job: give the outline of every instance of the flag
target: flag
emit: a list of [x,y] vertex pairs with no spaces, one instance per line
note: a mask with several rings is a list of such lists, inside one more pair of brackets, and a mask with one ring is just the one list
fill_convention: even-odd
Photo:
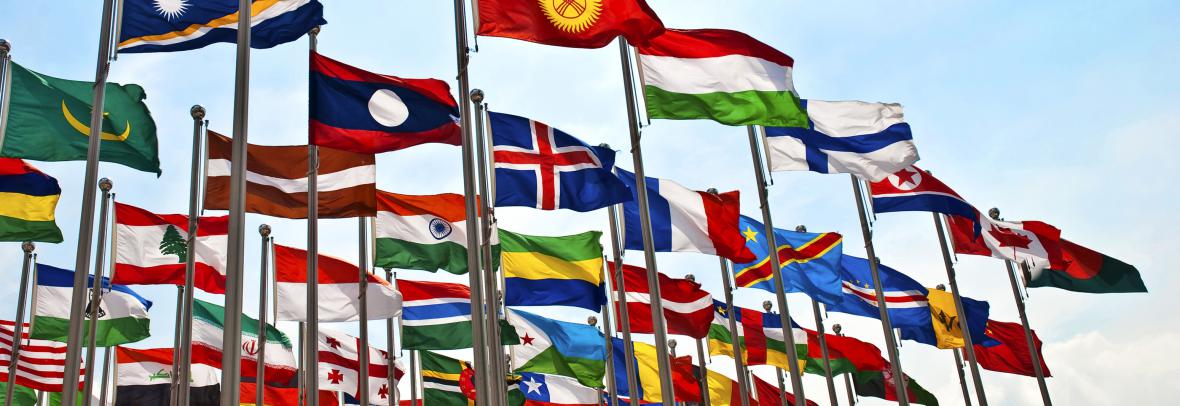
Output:
[[[324,255],[318,255],[318,320],[324,322],[359,321],[360,296],[366,299],[369,320],[379,320],[397,317],[401,312],[401,295],[389,282],[378,276],[366,271],[366,292],[360,292],[360,268],[343,260]],[[308,251],[274,244],[275,291],[277,303],[276,320],[289,321],[306,321],[307,279],[308,270],[307,265]]]
[[[991,347],[976,344],[974,348],[977,361],[982,368],[994,371],[1029,376],[1035,376],[1035,372],[1032,362],[1032,354],[1028,346],[1022,324],[988,320],[986,334],[1000,343]],[[1042,374],[1046,377],[1051,377],[1050,372],[1041,353],[1042,343],[1033,330],[1032,335],[1038,358],[1040,358]]]
[[1038,268],[1033,269],[1026,279],[1027,287],[1054,287],[1071,291],[1089,293],[1107,293],[1148,292],[1138,270],[1134,266],[1067,240],[1060,239],[1063,266],[1045,269]]
[[741,32],[721,29],[670,29],[662,35],[653,39],[650,45],[638,47],[640,69],[648,115],[652,118],[673,119],[710,119],[726,125],[751,125],[805,127],[808,122],[793,84],[793,58]]
[[[378,191],[377,200],[375,266],[382,268],[414,269],[433,272],[440,269],[456,274],[467,274],[467,263],[466,216],[463,196],[458,194],[418,195],[407,195]],[[497,233],[493,232],[491,242],[495,248],[499,243]]]
[[663,33],[665,29],[662,23],[651,8],[642,0],[537,1],[533,0],[478,0],[477,35],[509,38],[555,46],[581,48],[601,48],[613,41],[616,37],[623,36],[630,44],[646,44],[650,39]]
[[14,388],[12,400],[5,398],[7,391],[7,381],[0,382],[0,404],[12,406],[35,406],[37,403],[37,394],[35,390],[24,386],[18,385]]
[[[189,219],[187,215],[173,214],[158,215],[137,207],[115,202],[116,249],[113,282],[128,285],[153,285],[160,284],[185,285]],[[194,286],[208,293],[223,294],[225,289],[228,235],[228,216],[214,217],[200,217],[194,245]]]
[[426,143],[460,144],[459,109],[446,82],[436,79],[407,79],[374,73],[341,63],[312,51],[310,57],[309,144],[359,153],[370,154],[398,150]]
[[[857,395],[877,398],[894,401],[899,400],[892,374],[892,367],[877,371],[859,371],[852,374],[853,384]],[[906,390],[909,402],[931,406],[937,406],[938,402],[935,396],[922,387],[910,377],[905,376],[903,380],[906,384]]]
[[468,398],[460,387],[461,377],[465,370],[470,372],[470,366],[465,362],[454,359],[429,351],[420,351],[420,365],[422,381],[422,400],[423,404],[434,406],[469,406]]
[[877,213],[915,211],[939,213],[951,216],[958,216],[968,219],[973,219],[978,216],[978,211],[955,191],[928,172],[911,165],[901,169],[879,181],[870,184],[873,211]]
[[[307,217],[308,173],[308,146],[272,146],[248,145],[246,212],[284,218],[302,219]],[[371,154],[360,154],[320,147],[317,184],[320,218],[373,217],[376,213],[376,176],[375,157]],[[208,154],[204,208],[214,210],[229,210],[231,165],[231,139],[212,131],[207,131]]]
[[[236,43],[238,20],[239,2],[235,0],[203,0],[199,2],[179,1],[127,1],[122,8],[117,51],[123,53],[171,52],[198,49],[214,43]],[[322,5],[316,0],[254,0],[252,5],[250,47],[257,49],[265,49],[299,39],[314,27],[326,24],[322,16]]]
[[[120,346],[115,348],[116,372],[116,381],[115,397],[118,405],[160,405],[168,403],[173,379],[171,375],[174,352],[172,348],[133,349]],[[197,406],[205,405],[214,406],[219,405],[220,389],[220,369],[194,359],[189,376],[190,384],[189,404]]]
[[[396,397],[396,383],[388,380],[389,365],[386,352],[372,347],[367,348],[369,365],[367,379],[361,381],[359,354],[361,350],[359,338],[328,329],[321,328],[318,333],[317,346],[318,350],[318,364],[317,373],[320,390],[340,391],[353,396],[359,396],[360,385],[367,385],[370,405],[392,405],[392,399]],[[394,379],[400,379],[405,371],[400,365],[394,364]]]
[[[399,280],[397,287],[403,298],[402,329],[402,348],[416,350],[442,350],[472,348],[472,334],[470,296],[470,289],[463,284],[405,280]],[[513,345],[521,343],[513,328],[501,319],[501,343],[505,345]]]
[[19,159],[11,158],[0,158],[0,241],[31,241],[57,243],[64,241],[61,232],[55,221],[55,210],[61,194],[61,190],[57,180]]
[[500,229],[499,234],[501,245],[501,259],[505,280],[505,292],[504,303],[508,306],[574,306],[597,312],[606,301],[603,282],[603,250],[600,240],[602,233],[596,230],[562,237],[542,237],[514,233]]
[[[723,302],[713,299],[713,317],[708,334],[706,338],[706,342],[710,355],[722,355],[737,359],[733,350],[733,336],[729,327],[728,306]],[[741,339],[741,329],[738,333],[739,346],[744,354],[744,340]],[[736,325],[740,326],[740,324],[735,321]]]
[[[794,406],[798,404],[794,395],[788,392],[783,392],[780,396],[780,389],[776,386],[769,383],[753,375],[750,376],[754,382],[755,392],[757,395],[757,402],[751,402],[751,405],[766,406],[779,406],[783,404],[783,396],[786,396],[786,404]],[[815,402],[809,400],[805,401],[808,406],[818,406]]]
[[[265,406],[300,406],[299,397],[299,387],[278,387],[263,384]],[[240,406],[262,406],[255,403],[258,388],[256,383],[243,381],[239,383],[240,397]],[[323,395],[320,399],[321,404],[331,405],[331,402],[325,402]],[[325,394],[322,390],[320,393]]]
[[[927,298],[927,289],[906,275],[882,264],[878,263],[877,269],[879,274],[882,292],[884,296],[892,326],[897,328],[930,326],[931,318]],[[828,311],[838,312],[879,319],[880,314],[868,260],[847,255],[841,258],[841,277],[843,285],[843,301],[827,306]]]
[[[738,406],[742,404],[741,399],[741,390],[739,384],[732,379],[722,373],[711,370],[707,370],[706,377],[711,406]],[[759,403],[752,396],[748,398],[749,405],[758,405]],[[777,404],[773,406],[781,406]]]
[[[791,231],[775,228],[775,235],[785,292],[802,292],[820,302],[831,305],[842,300],[842,286],[839,274],[839,262],[842,255],[842,235],[835,233],[811,233]],[[735,286],[760,289],[770,292],[776,291],[772,282],[773,268],[763,224],[746,216],[740,216],[740,231],[744,238],[746,247],[756,255],[756,260],[733,264]]]
[[573,323],[554,320],[520,310],[508,309],[507,320],[514,328],[521,343],[513,350],[512,359],[517,372],[529,372],[559,375],[577,379],[582,385],[595,388],[603,388],[602,382],[605,371],[605,355],[604,336],[596,327],[581,323]]
[[[699,283],[685,279],[676,279],[659,272],[659,287],[663,312],[668,334],[685,335],[698,339],[706,337],[713,317],[713,297],[703,289]],[[615,292],[622,291],[626,294],[631,333],[649,334],[654,333],[652,322],[651,296],[647,278],[647,270],[632,265],[622,265],[623,282],[612,280]],[[610,263],[611,271],[613,276],[615,264]],[[627,321],[617,319],[620,325]]]
[[[647,177],[645,183],[649,208],[649,216],[655,252],[696,252],[724,257],[735,262],[751,262],[756,257],[744,244],[744,239],[738,230],[740,211],[739,191],[733,191],[717,194],[691,190],[669,180]],[[643,250],[637,183],[635,175],[622,169],[616,169],[616,174],[631,190],[633,199],[623,203],[625,247],[632,250]]]
[[[790,366],[780,316],[776,313],[765,313],[755,310],[734,306],[734,314],[729,316],[726,304],[718,301],[714,301],[714,318],[707,338],[710,354],[727,356],[735,358],[731,333],[728,326],[730,316],[738,327],[739,347],[743,353],[745,364],[750,365],[772,365],[789,371]],[[797,355],[807,354],[808,349],[808,337],[804,330],[793,324],[791,329],[796,348]],[[800,358],[798,366],[802,368],[806,367],[806,359]]]
[[[29,70],[14,62],[9,62],[10,89],[5,98],[9,109],[5,121],[6,129],[0,156],[39,161],[82,161],[87,160],[94,82],[66,80],[48,76]],[[156,125],[145,103],[146,95],[143,88],[134,84],[106,83],[104,113],[99,160],[119,164],[142,171],[161,174],[156,135]]]
[[[194,363],[199,362],[205,363],[221,369],[225,314],[223,307],[197,299],[193,303],[192,342],[192,359]],[[266,342],[260,344],[265,346],[265,382],[278,385],[288,384],[295,378],[296,372],[295,358],[289,338],[271,324],[266,324]],[[259,347],[258,336],[258,321],[243,314],[239,316],[242,329],[242,345],[240,369],[242,378],[256,378]]]
[[909,125],[905,122],[901,104],[872,103],[857,101],[833,101],[803,100],[808,120],[804,126],[766,127],[769,166],[772,171],[809,171],[821,173],[850,173],[871,182],[878,182],[919,160]]
[[[153,304],[126,286],[111,284],[108,278],[102,277],[97,315],[96,346],[106,347],[135,342],[145,339],[150,335],[148,310]],[[74,286],[74,272],[42,264],[36,264],[36,289],[31,338],[66,342],[69,332],[70,308]],[[90,290],[94,283],[94,275],[87,275],[87,290],[84,317],[88,319],[95,304],[91,302]],[[88,342],[91,320],[83,320],[83,342]]]
[[569,209],[580,212],[586,212],[629,200],[632,193],[610,172],[615,163],[615,151],[605,147],[594,147],[560,130],[543,123],[522,117],[488,111],[488,117],[492,135],[496,185],[495,207],[514,206],[531,207],[543,210]]
[[[632,342],[635,357],[626,357],[622,339],[613,338],[613,356],[615,372],[616,386],[619,396],[631,399],[640,399],[639,404],[660,403],[664,397],[661,390],[658,354],[656,347],[643,342]],[[700,381],[693,376],[693,367],[689,356],[670,359],[673,385],[673,397],[676,402],[700,402]],[[626,372],[626,363],[628,358],[634,364],[638,380],[637,387],[639,394],[630,394],[629,389],[628,376]]]
[[1060,230],[1046,223],[1038,221],[1030,221],[1010,222],[991,219],[987,214],[979,213],[973,218],[965,218],[953,216],[947,217],[951,238],[955,252],[961,254],[989,256],[1029,265],[1033,269],[1048,267],[1062,269],[1066,266],[1061,247]]
[[[960,324],[960,318],[954,300],[953,294],[939,289],[929,289],[927,296],[929,310],[931,314],[931,324],[924,326],[900,328],[901,338],[935,346],[941,349],[961,348],[965,345]],[[961,297],[965,312],[973,344],[988,346],[998,344],[985,334],[986,326],[990,311],[990,305],[985,301],[980,301],[965,297]]]
[[587,387],[581,384],[575,379],[558,375],[554,375],[524,372],[520,373],[523,394],[525,399],[524,406],[554,406],[558,405],[573,406],[597,406],[602,395],[599,389]]
[[[30,326],[26,323],[23,328],[19,358],[17,362],[16,376],[14,380],[8,376],[9,369],[12,362],[12,354],[11,349],[15,332],[15,323],[7,320],[0,320],[0,382],[14,382],[21,387],[25,387],[46,392],[62,392],[65,368],[66,343],[46,340],[29,339],[29,332]],[[79,382],[84,381],[86,364],[82,363],[79,372]]]
[[[887,367],[888,363],[882,356],[879,348],[872,344],[847,336],[823,334],[828,348],[829,363],[833,375],[854,372],[858,370],[881,370]],[[805,372],[816,374],[824,374],[822,361],[823,355],[818,332],[804,329],[808,335],[806,356],[808,360]]]

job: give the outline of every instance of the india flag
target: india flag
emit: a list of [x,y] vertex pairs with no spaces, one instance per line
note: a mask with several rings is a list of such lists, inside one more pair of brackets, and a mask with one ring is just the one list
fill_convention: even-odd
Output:
[[663,35],[653,38],[649,46],[638,48],[640,64],[648,115],[652,118],[684,120],[689,119],[709,119],[728,125],[759,125],[781,127],[808,127],[808,119],[793,86],[793,58],[741,32],[717,29],[668,29]]
[[[441,269],[454,274],[465,274],[467,270],[466,216],[463,196],[458,194],[408,195],[377,191],[377,200],[375,266],[383,268],[416,269],[433,272]],[[499,245],[497,233],[492,232],[492,245]]]
[[[83,341],[88,343],[92,309],[97,305],[96,345],[102,347],[114,346],[142,340],[150,336],[148,310],[153,304],[124,285],[112,285],[106,277],[101,278],[101,295],[98,303],[92,303],[90,291],[95,278],[88,274],[86,302],[84,306],[85,318],[83,326],[84,335]],[[37,263],[36,273],[35,310],[31,338],[65,342],[68,336],[74,277],[75,272]]]

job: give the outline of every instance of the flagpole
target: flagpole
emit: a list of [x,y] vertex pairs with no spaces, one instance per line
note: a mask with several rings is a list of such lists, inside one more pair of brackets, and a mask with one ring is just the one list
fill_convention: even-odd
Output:
[[[851,374],[848,373],[844,374],[843,373],[846,390],[847,397],[849,406],[852,406],[856,404],[856,397],[854,393],[854,389],[852,381],[850,377]],[[838,336],[843,336],[841,333],[842,327],[840,324],[833,324],[833,332]],[[837,405],[834,402],[833,406]]]
[[963,362],[957,350],[952,351],[961,390],[963,395],[964,403],[967,406],[971,406],[972,404]]
[[12,399],[14,395],[17,367],[19,360],[22,343],[23,325],[24,315],[26,307],[26,300],[28,296],[28,287],[32,265],[33,252],[35,249],[35,244],[31,241],[24,241],[21,246],[24,253],[16,313],[14,320],[13,337],[11,347],[11,357],[8,369],[9,384],[6,388],[6,395],[4,399]]
[[[487,348],[488,362],[492,369],[492,378],[506,375],[498,318],[498,301],[497,288],[491,242],[492,238],[492,226],[495,222],[493,197],[490,193],[490,186],[494,180],[489,174],[488,164],[492,164],[486,148],[484,118],[486,108],[484,104],[485,94],[481,89],[474,89],[469,92],[471,102],[475,105],[474,120],[475,136],[471,147],[476,151],[477,163],[480,222],[480,250],[484,272],[481,276],[483,280],[484,294],[487,299],[489,315],[484,319],[487,340],[485,344]],[[491,379],[490,385],[495,389],[493,393],[507,393],[507,383],[502,379]],[[499,404],[504,403],[497,397],[495,401]]]
[[363,217],[358,217],[358,260],[359,278],[358,283],[359,293],[358,297],[359,303],[359,342],[358,355],[359,369],[358,400],[362,406],[370,404],[369,399],[369,352],[367,291],[369,271],[368,266],[368,251],[367,246],[369,242],[368,231],[366,227],[367,219]]
[[83,303],[86,299],[86,284],[92,252],[92,240],[94,232],[94,214],[98,176],[98,167],[104,108],[106,83],[111,61],[113,15],[115,14],[114,0],[104,0],[92,102],[86,166],[83,182],[83,188],[74,277],[70,306],[70,317],[66,343],[67,349],[64,366],[63,389],[63,398],[73,400],[77,397],[83,334]]
[[[634,347],[631,335],[630,324],[630,319],[622,268],[624,249],[621,244],[618,223],[617,205],[610,205],[608,209],[609,228],[612,245],[612,253],[614,265],[614,272],[613,277],[617,286],[617,302],[620,323],[619,327],[623,336],[624,352],[626,356],[625,370],[627,377],[629,398],[634,398],[639,393],[638,384],[637,366],[633,360],[634,356]],[[605,143],[599,146],[610,148]],[[613,353],[609,356],[613,357]]]
[[[1042,361],[1039,350],[1035,345],[1031,329],[1026,312],[1026,305],[1021,295],[1015,269],[1012,261],[1005,260],[1007,271],[1013,294],[1014,299],[1021,322],[1029,351],[1034,373],[1036,377],[1043,403],[1046,406],[1052,405],[1052,403],[1043,371],[1041,367]],[[994,220],[1001,221],[999,208],[993,208],[989,210],[988,215]]]
[[[112,347],[106,347],[104,351],[104,356],[102,369],[103,371],[103,376],[100,390],[99,405],[102,406],[106,406],[107,402],[106,401],[108,390],[108,382],[111,377],[110,370],[110,366],[112,355],[111,353]],[[87,394],[87,398],[90,398],[89,394]]]
[[[611,280],[603,285],[606,290],[607,304],[601,307],[601,313],[603,317],[604,335],[604,342],[606,358],[607,386],[608,396],[610,400],[610,406],[618,405],[617,379],[615,369],[613,353],[614,355],[613,333],[611,324],[612,318],[611,309],[617,309],[615,300],[611,287],[615,281],[614,276],[608,272],[606,262],[604,256],[603,268],[604,276]],[[594,319],[594,315],[589,318]]]
[[891,365],[896,393],[898,394],[898,401],[901,406],[908,406],[909,402],[907,388],[905,384],[894,334],[883,292],[878,271],[878,261],[872,241],[872,234],[869,227],[863,192],[860,179],[850,174],[856,203],[871,274],[875,291],[876,300],[884,336],[888,348],[887,352]]
[[411,406],[418,406],[418,389],[417,391],[419,374],[417,365],[418,351],[416,350],[411,350],[409,356],[410,360],[409,365],[411,382],[410,383],[410,394]]
[[[731,347],[740,389],[741,402],[741,406],[751,406],[749,402],[749,392],[750,382],[747,378],[744,352],[744,348],[739,343],[741,337],[738,332],[735,316],[737,310],[733,302],[733,287],[730,279],[731,275],[728,262],[725,258],[719,256],[721,276],[726,304],[727,319],[731,337]],[[710,193],[715,192],[715,189],[710,189]]]
[[[638,114],[635,98],[636,92],[634,87],[633,70],[628,45],[625,39],[620,37],[619,42],[629,127],[631,150],[633,158],[634,173],[640,186],[636,188],[642,238],[647,276],[651,297],[652,323],[655,337],[658,365],[661,370],[670,370],[671,366],[666,346],[667,335],[663,312],[662,298],[659,287],[654,244],[652,233],[646,184],[642,158],[640,132]],[[673,393],[673,384],[670,374],[660,374],[661,393]],[[671,406],[673,402],[670,396],[663,396],[663,406]]]
[[[822,361],[826,383],[827,385],[830,403],[834,405],[838,404],[838,398],[836,392],[831,365],[827,340],[823,323],[823,319],[819,304],[815,299],[811,300],[813,316],[816,327],[817,336],[821,351]],[[798,225],[795,230],[798,232],[807,232],[805,225]]]
[[259,289],[258,326],[255,381],[256,385],[255,401],[257,405],[264,405],[265,379],[265,358],[267,317],[266,313],[267,307],[267,282],[269,251],[273,239],[270,235],[272,230],[268,224],[261,224],[258,229],[261,239],[261,259]]
[[794,396],[801,401],[805,401],[805,395],[798,363],[799,358],[796,350],[790,315],[781,268],[781,258],[777,255],[778,248],[768,200],[768,185],[765,172],[765,166],[759,147],[759,135],[754,126],[747,126],[748,135],[760,204],[769,255],[772,266],[772,279],[784,336],[784,341],[788,358],[788,364]]
[[0,39],[0,150],[2,150],[6,130],[9,105],[9,96],[11,84],[10,71],[11,55],[10,57],[11,43],[3,39]]
[[[386,320],[387,346],[387,358],[388,362],[387,375],[387,379],[391,387],[391,391],[395,396],[395,402],[400,401],[400,397],[396,391],[397,381],[395,377],[394,365],[397,359],[398,353],[395,349],[394,326],[394,317],[391,317]],[[394,289],[398,289],[396,278],[391,268],[385,268],[386,278],[393,285]],[[376,229],[374,224],[373,229],[375,235]]]
[[[701,388],[702,399],[700,404],[703,406],[709,406],[710,402],[708,398],[708,391],[709,393],[706,369],[704,348],[702,339],[694,339],[696,346],[697,357],[700,367],[701,376],[699,376]],[[696,282],[695,274],[687,274],[684,279],[689,281]]]
[[[179,355],[181,350],[182,340],[183,319],[185,308],[183,301],[185,297],[183,284],[176,286],[176,322],[174,323],[173,356],[171,365],[170,380],[170,392],[169,405],[175,406],[180,405],[181,390],[180,369],[180,359]],[[191,250],[186,252],[192,252]]]
[[[973,338],[971,336],[967,316],[958,287],[956,273],[952,261],[950,251],[947,245],[947,239],[941,215],[937,213],[932,213],[933,219],[948,280],[954,300],[961,332],[964,340],[964,347],[970,369],[975,390],[979,405],[984,406],[988,405],[974,348]],[[967,400],[967,389],[964,381],[964,396]],[[956,361],[962,363],[956,351]],[[959,370],[960,375],[964,374],[961,364]]]
[[188,237],[186,243],[185,280],[183,294],[177,305],[177,324],[180,328],[173,360],[173,384],[177,390],[173,398],[174,404],[187,405],[190,386],[187,378],[190,374],[191,360],[191,331],[193,294],[195,275],[195,249],[199,225],[200,203],[200,185],[202,172],[204,133],[204,118],[207,112],[201,105],[195,105],[190,108],[190,114],[194,120],[192,157],[190,177],[190,197],[188,217]]
[[[300,343],[300,351],[298,357],[299,367],[297,370],[297,386],[300,399],[298,405],[306,405],[306,380],[307,370],[306,365],[308,361],[306,360],[307,351],[305,350],[307,333],[306,332],[306,322],[298,322],[298,339]],[[277,288],[276,291],[276,297],[277,295]]]
[[95,257],[93,281],[91,285],[91,295],[89,304],[86,309],[89,319],[87,335],[88,339],[87,348],[85,378],[83,382],[83,406],[89,406],[94,374],[94,367],[96,348],[97,322],[100,316],[102,293],[102,281],[105,271],[107,235],[106,230],[110,213],[109,208],[112,197],[110,190],[114,185],[108,178],[102,178],[99,182],[99,187],[103,194],[103,198],[100,210],[100,218],[97,230],[98,234],[97,249]]
[[[305,362],[301,367],[304,371],[303,375],[305,396],[305,404],[309,406],[318,406],[318,375],[314,372],[318,367],[318,346],[314,344],[318,339],[318,312],[319,308],[318,295],[318,206],[318,170],[319,166],[318,145],[308,145],[308,171],[307,256],[306,319],[304,340],[301,344]],[[318,43],[317,37],[321,29],[319,25],[309,31],[309,46],[312,53],[316,52]]]

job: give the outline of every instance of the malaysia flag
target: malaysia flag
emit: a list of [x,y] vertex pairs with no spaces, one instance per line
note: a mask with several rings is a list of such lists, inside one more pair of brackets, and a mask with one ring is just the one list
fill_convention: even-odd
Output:
[[977,210],[957,193],[930,173],[913,166],[908,166],[880,181],[871,183],[870,187],[872,196],[873,210],[878,213],[912,211],[925,211],[972,219],[977,216]]

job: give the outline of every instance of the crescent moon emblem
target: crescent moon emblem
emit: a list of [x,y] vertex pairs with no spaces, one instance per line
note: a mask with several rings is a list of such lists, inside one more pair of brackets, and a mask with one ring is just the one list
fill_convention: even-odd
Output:
[[[75,118],[69,110],[64,100],[63,100],[61,104],[63,115],[68,123],[76,130],[84,135],[89,136],[90,132],[90,128]],[[116,134],[104,132],[101,133],[101,139],[108,141],[117,141],[121,142],[126,140],[129,136],[131,131],[131,126],[128,120],[125,125],[125,129],[122,134]]]

